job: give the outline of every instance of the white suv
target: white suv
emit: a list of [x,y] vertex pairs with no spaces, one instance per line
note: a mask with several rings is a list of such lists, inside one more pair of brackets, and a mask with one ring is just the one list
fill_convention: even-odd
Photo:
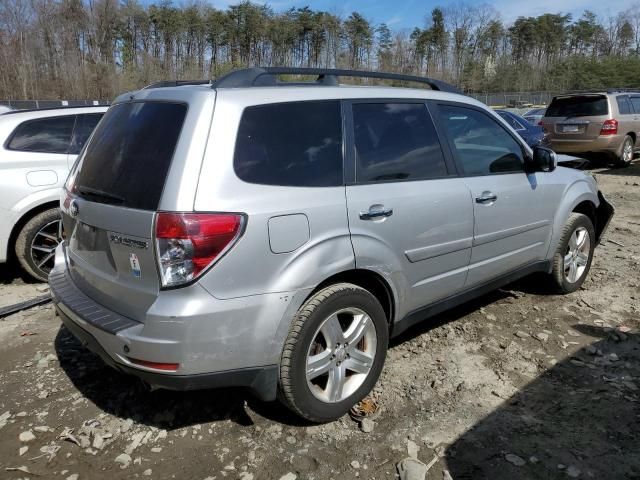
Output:
[[14,253],[24,270],[34,278],[45,282],[54,262],[54,251],[61,238],[61,226],[58,207],[61,188],[75,159],[107,108],[102,106],[89,107],[78,107],[9,112],[0,116],[0,221],[0,263],[6,263]]

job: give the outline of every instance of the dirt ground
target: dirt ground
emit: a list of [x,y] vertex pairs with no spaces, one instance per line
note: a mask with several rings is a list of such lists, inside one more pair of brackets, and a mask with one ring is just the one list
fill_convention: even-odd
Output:
[[[123,479],[139,478],[214,479],[384,479],[397,477],[396,463],[412,454],[430,466],[426,479],[640,479],[640,160],[625,170],[594,169],[601,188],[618,210],[603,245],[597,249],[591,273],[582,290],[566,297],[550,295],[543,275],[527,279],[418,326],[392,343],[383,374],[373,393],[383,408],[366,430],[348,417],[322,427],[303,424],[277,403],[261,403],[244,392],[227,390],[181,393],[144,390],[136,380],[109,369],[62,329],[49,304],[0,319],[0,478]],[[42,294],[46,286],[26,283],[10,267],[0,271],[0,307]]]

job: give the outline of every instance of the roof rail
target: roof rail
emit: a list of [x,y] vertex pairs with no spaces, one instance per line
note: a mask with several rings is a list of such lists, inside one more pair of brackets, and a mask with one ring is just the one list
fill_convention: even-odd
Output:
[[568,91],[566,93],[555,95],[559,97],[563,96],[579,94],[600,94],[631,93],[640,93],[640,88],[602,88],[600,89],[574,90]]
[[186,85],[204,85],[212,83],[210,80],[166,80],[162,81],[155,82],[142,88],[143,89],[150,89],[168,87],[174,87]]
[[[371,78],[420,83],[429,85],[433,90],[455,93],[462,93],[454,86],[442,81],[425,77],[382,72],[336,69],[276,67],[256,67],[233,71],[212,82],[212,88],[235,88],[261,86],[271,86],[312,85],[333,86],[338,85],[338,77],[348,77]],[[276,76],[285,74],[318,76],[316,80],[311,82],[279,82]]]
[[61,106],[40,108],[20,109],[14,109],[3,113],[2,115],[11,115],[20,113],[39,112],[57,110],[79,109],[86,108],[109,107],[110,103],[104,103],[97,105],[89,105],[67,106]]

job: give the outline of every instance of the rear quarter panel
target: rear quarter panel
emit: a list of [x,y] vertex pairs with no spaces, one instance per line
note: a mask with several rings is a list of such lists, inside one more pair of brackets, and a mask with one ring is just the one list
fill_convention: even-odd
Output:
[[[210,134],[195,197],[194,210],[206,212],[236,212],[248,215],[244,233],[236,245],[202,277],[199,283],[217,298],[224,299],[279,292],[290,292],[314,287],[333,274],[354,268],[355,262],[349,232],[346,206],[345,187],[288,187],[250,184],[239,179],[232,168],[238,125],[245,105],[241,102],[224,101],[224,92],[219,92]],[[289,227],[303,230],[290,232],[292,238],[309,238],[304,242],[293,242],[297,248],[291,251],[286,248],[275,248],[269,237],[270,220],[288,215],[295,215],[298,221],[303,215],[309,222],[290,222]],[[250,98],[247,102],[268,103],[264,100]],[[288,232],[279,231],[279,239]]]

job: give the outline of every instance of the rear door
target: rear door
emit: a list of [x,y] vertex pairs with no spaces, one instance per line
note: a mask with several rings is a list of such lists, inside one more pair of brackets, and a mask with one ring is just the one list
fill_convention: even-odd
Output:
[[443,149],[426,104],[420,101],[366,101],[346,102],[348,146],[347,153],[347,199],[349,224],[357,267],[371,269],[391,278],[399,291],[405,311],[399,312],[400,316],[461,290],[464,285],[470,256],[473,230],[473,213],[469,190],[461,179],[457,178],[447,150]]
[[64,226],[66,234],[68,265],[73,279],[77,286],[98,302],[125,316],[140,320],[158,294],[159,282],[152,242],[153,223],[187,112],[187,104],[166,102],[129,102],[116,105],[110,108],[69,177],[66,187],[69,193],[62,206]]
[[452,103],[438,102],[437,108],[440,127],[446,136],[463,179],[472,196],[475,221],[472,252],[466,286],[474,286],[488,281],[525,265],[544,259],[546,253],[557,200],[546,194],[544,184],[537,173],[526,174],[524,170],[523,147],[514,134],[510,133],[489,113],[478,107]]

